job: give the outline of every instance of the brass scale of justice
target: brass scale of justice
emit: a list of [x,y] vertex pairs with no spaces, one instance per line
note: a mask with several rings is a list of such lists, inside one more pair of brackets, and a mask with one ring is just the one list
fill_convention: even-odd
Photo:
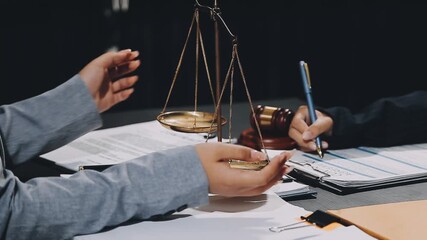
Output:
[[[221,128],[228,122],[225,118],[221,116],[221,101],[228,83],[230,84],[229,117],[229,143],[231,143],[232,115],[234,75],[236,62],[243,82],[253,118],[251,123],[255,127],[260,139],[261,146],[267,156],[267,159],[255,162],[249,162],[240,160],[230,159],[229,164],[231,168],[250,170],[259,170],[268,165],[270,161],[265,147],[259,123],[253,119],[257,119],[240,60],[238,52],[238,45],[237,38],[230,30],[221,16],[216,0],[213,8],[208,6],[202,5],[196,0],[195,1],[195,9],[192,20],[173,78],[162,112],[157,117],[157,121],[164,127],[171,130],[188,133],[207,133],[206,142],[211,138],[211,134],[216,131],[218,137],[218,141],[222,141]],[[177,111],[165,112],[178,76],[189,40],[193,30],[194,25],[196,25],[196,49],[195,80],[194,107],[194,111]],[[209,71],[202,34],[200,27],[199,13],[201,9],[207,9],[210,13],[211,17],[214,21],[215,27],[216,54],[217,80],[216,84],[217,90],[215,98]],[[219,68],[218,22],[219,20],[232,38],[232,56],[221,91],[219,91],[220,87],[218,74]],[[198,111],[197,105],[199,74],[199,54],[201,50],[203,61],[215,110],[214,113]]]

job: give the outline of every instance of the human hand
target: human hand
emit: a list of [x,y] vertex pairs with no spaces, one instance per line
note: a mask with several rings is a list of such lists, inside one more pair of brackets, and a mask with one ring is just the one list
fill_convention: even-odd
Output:
[[[306,105],[302,105],[296,112],[292,120],[289,128],[288,135],[294,140],[295,140],[302,151],[310,152],[311,151],[316,151],[316,146],[314,140],[316,137],[322,134],[330,135],[332,134],[333,120],[327,115],[319,111],[316,111],[317,119],[314,123],[309,126],[310,120],[308,109]],[[328,143],[322,140],[322,149],[328,149]]]
[[291,152],[285,152],[273,158],[268,165],[258,171],[235,169],[230,167],[228,161],[231,159],[250,161],[258,161],[266,159],[266,155],[263,153],[250,148],[238,145],[234,145],[225,143],[204,143],[196,145],[196,150],[198,154],[209,181],[209,192],[226,196],[252,196],[261,194],[279,181],[290,169],[283,164],[292,156]]
[[104,112],[116,104],[125,100],[133,93],[134,89],[132,88],[138,79],[138,76],[123,77],[124,75],[132,72],[138,68],[141,62],[135,58],[139,55],[139,51],[123,50],[118,52],[108,52],[93,60],[82,69],[79,73],[89,90],[98,108],[99,112]]

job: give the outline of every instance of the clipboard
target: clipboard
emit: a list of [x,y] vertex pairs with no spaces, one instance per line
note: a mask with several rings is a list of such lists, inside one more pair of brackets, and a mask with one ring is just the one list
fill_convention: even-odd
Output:
[[329,191],[339,195],[345,195],[360,192],[399,186],[410,184],[418,183],[427,181],[427,176],[421,177],[417,176],[412,178],[395,180],[396,181],[391,181],[383,183],[368,184],[363,186],[355,187],[349,187],[336,184],[329,182],[323,178],[316,176],[314,176],[304,171],[299,170],[294,168],[294,169],[289,175],[308,185],[318,187]]
[[286,163],[294,168],[290,175],[302,182],[328,190],[341,195],[370,190],[407,184],[427,181],[427,143],[382,148],[364,147],[327,151],[323,160],[314,154],[296,151],[294,156]]

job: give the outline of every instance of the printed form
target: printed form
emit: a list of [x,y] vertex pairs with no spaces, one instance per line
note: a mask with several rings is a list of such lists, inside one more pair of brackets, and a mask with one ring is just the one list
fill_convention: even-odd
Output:
[[[398,181],[403,179],[427,177],[427,144],[416,144],[412,145],[407,145],[383,148],[362,147],[338,150],[328,150],[323,159],[314,154],[306,153],[297,150],[287,164],[299,170],[320,178],[325,181],[331,182],[344,187],[356,187],[393,181]],[[272,156],[276,155],[276,151],[269,151]]]
[[150,121],[120,127],[98,130],[89,133],[60,148],[40,156],[45,159],[55,162],[58,165],[77,171],[81,165],[104,165],[115,164],[130,160],[153,152],[169,149],[181,146],[198,144],[206,141],[205,136],[208,134],[192,133],[183,133],[170,130],[165,128],[157,121]]

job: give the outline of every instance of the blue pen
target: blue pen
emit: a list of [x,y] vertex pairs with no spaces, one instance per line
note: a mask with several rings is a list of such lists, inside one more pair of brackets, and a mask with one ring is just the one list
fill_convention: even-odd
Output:
[[[308,109],[311,122],[312,123],[314,123],[317,119],[313,102],[312,96],[311,83],[308,67],[307,63],[303,62],[305,61],[300,61],[300,68],[302,79],[304,89],[307,101]],[[321,140],[319,136],[315,138],[315,140],[316,150],[320,158],[323,158],[323,152],[321,146]]]

